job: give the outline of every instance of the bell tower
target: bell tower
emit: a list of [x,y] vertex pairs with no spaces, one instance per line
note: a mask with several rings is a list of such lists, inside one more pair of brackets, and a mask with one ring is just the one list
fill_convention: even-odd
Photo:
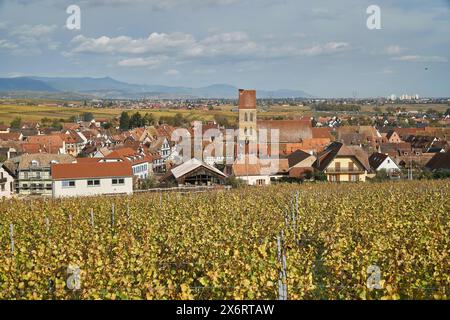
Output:
[[239,141],[257,142],[257,117],[256,94],[256,90],[249,90],[239,89],[239,104],[238,102],[239,109]]

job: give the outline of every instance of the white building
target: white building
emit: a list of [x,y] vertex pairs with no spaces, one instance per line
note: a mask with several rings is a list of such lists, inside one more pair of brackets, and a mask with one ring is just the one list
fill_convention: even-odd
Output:
[[1,163],[0,164],[0,199],[5,198],[10,198],[14,192],[14,179],[12,175],[6,170],[5,169]]
[[376,171],[386,170],[386,172],[391,173],[395,172],[400,171],[400,169],[393,159],[388,155],[387,154],[377,153],[373,153],[369,158],[369,163],[371,168]]
[[85,162],[65,164],[56,164],[52,165],[51,170],[53,181],[53,198],[68,197],[93,196],[104,195],[129,194],[133,194],[133,175],[131,163],[123,161],[119,162]]

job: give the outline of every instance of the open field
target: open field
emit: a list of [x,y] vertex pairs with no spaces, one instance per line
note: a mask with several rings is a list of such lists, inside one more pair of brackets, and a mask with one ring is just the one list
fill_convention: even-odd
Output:
[[[14,200],[0,203],[0,299],[278,299],[280,270],[285,272],[282,282],[287,285],[287,299],[448,299],[450,294],[450,237],[450,181],[414,181],[393,183],[281,185],[256,190],[252,188],[198,194],[148,194],[130,197],[22,201]],[[286,260],[285,268],[279,259],[277,239],[283,232],[283,240],[279,247]],[[379,288],[370,291],[366,283],[369,277],[371,284]]]
[[[202,110],[188,110],[166,109],[159,110],[139,109],[100,108],[78,107],[58,107],[45,105],[45,103],[53,103],[49,101],[38,101],[42,105],[36,105],[26,104],[31,101],[24,101],[25,105],[13,104],[0,105],[0,123],[8,124],[17,117],[21,117],[23,121],[38,121],[44,118],[68,120],[72,116],[76,116],[86,112],[92,112],[95,117],[108,118],[113,118],[119,115],[124,110],[132,113],[138,111],[143,114],[150,113],[157,119],[163,116],[174,116],[175,114],[180,113],[189,120],[193,120],[212,121],[216,115],[225,116],[231,124],[236,124],[238,116],[237,112],[233,111],[234,107],[230,105],[218,106],[211,110],[206,111]],[[261,119],[272,119],[277,117],[294,118],[301,116],[335,115],[335,112],[316,112],[307,106],[275,106],[260,108],[258,116]],[[380,108],[385,113],[387,106],[405,108],[409,111],[413,110],[420,111],[425,111],[431,108],[441,112],[447,110],[448,106],[443,104],[439,105],[430,104],[428,105],[386,105]],[[362,110],[361,114],[371,114],[375,111],[373,106],[362,106]]]
[[153,114],[156,119],[158,119],[163,116],[173,116],[178,113],[181,113],[186,118],[190,120],[199,120],[208,121],[213,120],[215,115],[218,114],[226,116],[230,121],[235,122],[237,118],[237,114],[230,111],[213,110],[206,112],[202,110],[171,110],[165,109],[161,110],[137,109],[120,109],[73,107],[40,106],[24,105],[0,105],[0,123],[8,124],[17,117],[21,117],[23,121],[38,121],[46,117],[52,119],[63,119],[67,120],[72,116],[76,116],[86,112],[92,112],[95,117],[111,119],[119,115],[123,110],[133,113],[138,111],[142,114],[149,113]]

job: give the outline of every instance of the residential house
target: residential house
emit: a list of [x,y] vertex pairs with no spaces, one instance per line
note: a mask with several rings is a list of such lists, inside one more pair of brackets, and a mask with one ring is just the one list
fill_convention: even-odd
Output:
[[123,160],[130,163],[132,167],[133,175],[139,179],[144,179],[148,178],[153,171],[153,157],[142,152],[137,152],[130,148],[120,148],[114,150],[104,158],[114,159],[114,158]]
[[425,166],[426,169],[433,171],[443,170],[444,171],[450,171],[450,150],[444,153],[436,153],[429,161]]
[[0,163],[0,199],[5,198],[10,198],[13,194],[15,189],[14,186],[14,178],[9,172],[7,167],[4,167],[2,163]]
[[314,165],[315,169],[325,173],[329,182],[365,182],[370,169],[367,154],[359,147],[352,146],[347,146],[339,142],[333,142],[322,152],[317,155],[317,159]]
[[51,167],[51,174],[53,179],[52,188],[52,194],[54,198],[69,197],[75,197],[125,194],[129,195],[133,193],[133,176],[131,164],[125,161],[116,161],[112,162],[80,162],[60,164],[53,164]]
[[254,155],[246,155],[237,158],[233,164],[231,170],[232,176],[242,180],[248,185],[253,186],[266,186],[271,184],[271,175],[273,172],[268,166],[264,166],[259,158]]
[[16,177],[17,180],[16,185],[17,193],[20,195],[33,195],[52,196],[52,180],[50,168],[51,164],[62,163],[71,163],[76,159],[69,155],[61,155],[40,153],[38,154],[25,154],[15,159],[10,159],[14,162],[17,162]]
[[0,124],[0,133],[9,133],[10,131],[10,127],[6,125]]
[[385,137],[384,142],[389,143],[399,143],[403,142],[401,138],[398,133],[394,130],[390,130],[386,133]]
[[172,148],[169,141],[167,137],[163,136],[164,137],[160,137],[156,140],[151,143],[149,149],[151,153],[159,153],[160,157],[160,159],[155,159],[158,160],[154,164],[154,171],[157,172],[164,172],[165,170],[165,163],[166,161],[170,156],[172,149]]
[[289,177],[294,178],[303,178],[306,176],[311,175],[314,171],[313,165],[317,159],[314,155],[305,152],[301,150],[297,150],[288,156]]
[[62,133],[57,134],[64,142],[65,154],[69,154],[75,157],[82,152],[87,142],[87,140],[82,133],[71,130],[66,130]]
[[66,149],[65,142],[59,135],[38,135],[36,136],[30,136],[27,138],[27,142],[31,144],[40,145],[40,149],[52,154],[64,154],[66,153]]
[[401,170],[400,169],[399,167],[391,157],[387,154],[379,153],[377,152],[372,154],[369,158],[369,163],[372,170],[377,171],[385,170],[388,174],[392,174],[397,173]]
[[18,142],[22,141],[23,137],[22,133],[20,132],[9,132],[7,133],[0,133],[0,141],[6,141],[4,142],[14,141]]

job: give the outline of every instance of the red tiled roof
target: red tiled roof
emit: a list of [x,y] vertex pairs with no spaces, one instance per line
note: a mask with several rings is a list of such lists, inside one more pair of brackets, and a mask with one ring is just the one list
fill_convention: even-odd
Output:
[[0,133],[0,140],[7,141],[19,141],[21,133],[19,132],[12,132],[10,133]]
[[331,132],[330,134],[331,130],[330,128],[321,128],[316,127],[312,128],[312,137],[315,138],[327,138],[331,140],[332,139]]
[[58,147],[63,147],[64,142],[62,138],[58,135],[43,135],[39,136],[29,136],[27,139],[28,142],[31,143],[39,144],[47,146]]
[[97,163],[98,164],[87,162],[80,162],[82,163],[59,164],[53,164],[51,167],[51,173],[53,178],[58,180],[63,179],[72,179],[93,178],[116,177],[132,177],[133,175],[131,164],[127,162]]

